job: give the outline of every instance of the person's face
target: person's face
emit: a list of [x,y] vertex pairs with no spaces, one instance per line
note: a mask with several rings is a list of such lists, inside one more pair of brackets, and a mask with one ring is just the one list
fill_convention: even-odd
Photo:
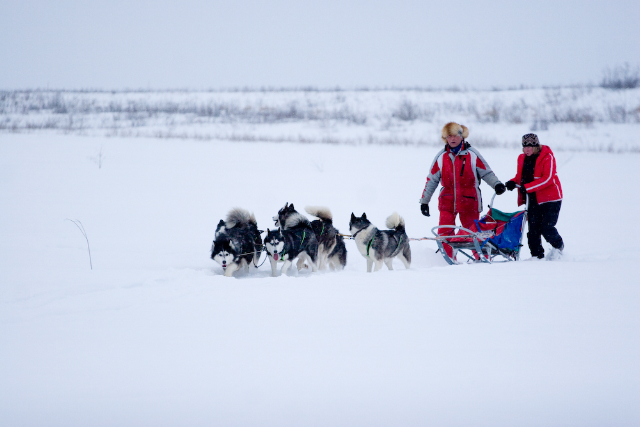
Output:
[[454,148],[458,146],[462,141],[463,138],[459,135],[450,135],[446,137],[447,143],[448,143],[450,147]]
[[531,156],[534,152],[534,148],[535,147],[527,146],[523,148],[523,151],[526,156]]

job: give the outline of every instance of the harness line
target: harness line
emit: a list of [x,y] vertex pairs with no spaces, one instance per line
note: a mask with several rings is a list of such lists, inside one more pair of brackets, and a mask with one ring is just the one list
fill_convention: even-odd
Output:
[[[268,254],[264,259],[260,265],[256,265],[255,260],[255,256],[253,262],[253,263],[256,268],[258,268],[262,266],[266,261],[268,257]],[[266,248],[264,248],[264,245],[262,245],[263,247],[260,251],[260,253],[264,251],[264,252],[268,252],[266,250]],[[259,260],[259,255],[258,258]]]
[[[433,241],[444,240],[444,238],[423,237],[421,238],[409,238],[409,240],[414,241],[433,240]],[[355,236],[359,233],[359,231],[352,235],[338,233],[337,235],[350,240],[354,240]],[[449,237],[451,236],[447,236],[445,237]]]

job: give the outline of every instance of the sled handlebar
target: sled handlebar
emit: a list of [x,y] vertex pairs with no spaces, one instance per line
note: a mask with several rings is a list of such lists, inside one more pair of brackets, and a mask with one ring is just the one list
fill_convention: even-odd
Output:
[[[495,191],[491,199],[491,201],[488,206],[489,210],[493,208],[494,200],[497,194]],[[529,197],[528,193],[525,193],[526,205],[526,210],[528,210],[529,201]],[[521,185],[517,184],[516,185],[517,188],[522,188]]]

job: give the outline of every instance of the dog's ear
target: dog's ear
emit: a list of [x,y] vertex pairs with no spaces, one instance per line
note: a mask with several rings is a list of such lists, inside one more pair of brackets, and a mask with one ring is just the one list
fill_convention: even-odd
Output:
[[366,217],[366,213],[363,213],[362,217],[360,217],[364,220],[368,219]]
[[351,214],[351,221],[354,221],[356,218],[353,212]]
[[289,207],[290,212],[291,211],[294,211],[295,209],[293,204],[292,203]]

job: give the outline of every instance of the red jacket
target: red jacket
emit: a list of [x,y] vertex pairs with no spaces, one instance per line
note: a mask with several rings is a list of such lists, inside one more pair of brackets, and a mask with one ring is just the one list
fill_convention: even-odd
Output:
[[[525,188],[528,193],[535,192],[538,204],[549,202],[562,200],[563,197],[562,188],[557,174],[555,157],[551,149],[545,145],[541,145],[541,150],[536,162],[534,170],[534,181],[526,184]],[[518,158],[517,174],[512,180],[520,186],[523,165],[526,154],[522,153]],[[522,194],[518,191],[518,205],[524,205],[525,199]]]
[[480,189],[480,179],[482,179],[493,188],[500,182],[489,166],[477,150],[469,145],[466,141],[462,141],[464,145],[456,155],[452,154],[448,145],[438,153],[431,166],[420,203],[428,203],[440,182],[442,186],[439,197],[439,203],[438,207],[440,211],[457,212],[482,212],[482,201]]

